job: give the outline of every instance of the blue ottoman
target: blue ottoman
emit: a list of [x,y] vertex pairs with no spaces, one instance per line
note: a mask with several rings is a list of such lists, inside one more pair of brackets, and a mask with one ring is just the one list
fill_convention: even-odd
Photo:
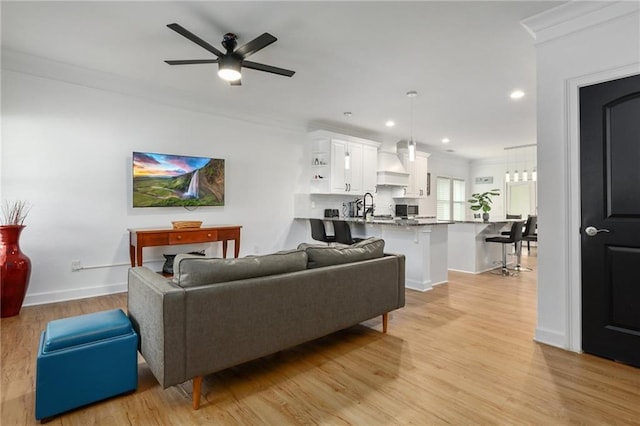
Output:
[[121,309],[111,310],[52,321],[48,323],[46,329],[41,335],[37,359],[35,416],[38,421],[64,412],[97,401],[137,389],[137,354],[138,336],[132,328],[128,318]]

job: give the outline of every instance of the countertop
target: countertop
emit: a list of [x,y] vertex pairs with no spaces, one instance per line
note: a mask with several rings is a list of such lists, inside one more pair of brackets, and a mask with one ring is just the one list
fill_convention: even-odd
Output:
[[[433,218],[398,219],[391,218],[387,219],[376,218],[365,220],[362,218],[345,217],[327,218],[323,217],[318,219],[329,221],[334,220],[340,220],[352,223],[377,225],[398,226],[420,226],[443,225],[453,224],[453,221],[440,221]],[[306,217],[297,217],[294,219],[306,220],[311,219]]]
[[485,222],[485,221],[480,220],[460,221],[455,221],[451,223],[460,224],[464,223],[467,224],[482,224],[486,225],[491,224],[502,224],[515,221],[516,220],[511,219],[507,220],[508,219],[504,219],[500,220],[490,220]]

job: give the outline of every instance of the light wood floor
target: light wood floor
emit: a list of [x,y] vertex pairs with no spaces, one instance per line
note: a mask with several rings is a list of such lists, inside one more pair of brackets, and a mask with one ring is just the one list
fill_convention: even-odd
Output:
[[[141,358],[139,362],[139,388],[135,393],[110,399],[60,416],[49,424],[55,425],[196,424],[253,425],[319,424],[326,425],[532,424],[547,425],[576,424],[640,424],[640,369],[591,356],[568,352],[533,342],[536,311],[536,290],[535,271],[508,278],[486,273],[478,276],[450,272],[449,283],[426,293],[407,291],[407,306],[391,314],[387,336],[380,333],[381,321],[376,319],[312,342],[206,377],[203,386],[202,408],[198,411],[191,410],[190,383],[162,390]],[[1,320],[1,422],[3,426],[33,424],[35,363],[39,334],[49,320],[127,305],[125,294],[86,300],[24,308],[19,316]],[[534,255],[523,262],[536,268]]]

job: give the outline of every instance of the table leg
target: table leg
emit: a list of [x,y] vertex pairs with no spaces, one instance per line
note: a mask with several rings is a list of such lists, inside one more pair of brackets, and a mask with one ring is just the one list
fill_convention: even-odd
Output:
[[226,258],[227,256],[228,241],[227,240],[223,240],[222,242],[223,248],[223,258]]
[[143,247],[139,245],[136,248],[136,252],[137,266],[142,266],[143,264],[142,251]]
[[237,258],[238,258],[240,249],[240,240],[239,235],[238,237],[234,239],[234,257]]
[[134,267],[135,267],[135,248],[131,243],[130,246],[130,258],[131,266]]

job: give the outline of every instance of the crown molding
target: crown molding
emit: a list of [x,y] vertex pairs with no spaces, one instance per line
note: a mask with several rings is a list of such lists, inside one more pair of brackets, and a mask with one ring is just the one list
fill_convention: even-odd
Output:
[[590,1],[574,0],[525,19],[520,22],[535,40],[535,44],[543,43],[623,16],[640,12],[640,1],[636,0],[626,1]]
[[305,125],[268,119],[247,115],[231,115],[223,108],[216,107],[209,97],[151,83],[144,80],[134,79],[97,70],[84,68],[13,50],[2,48],[1,66],[2,70],[20,73],[80,86],[119,94],[124,96],[138,98],[154,103],[217,116],[230,120],[289,131],[304,133],[306,129]]

